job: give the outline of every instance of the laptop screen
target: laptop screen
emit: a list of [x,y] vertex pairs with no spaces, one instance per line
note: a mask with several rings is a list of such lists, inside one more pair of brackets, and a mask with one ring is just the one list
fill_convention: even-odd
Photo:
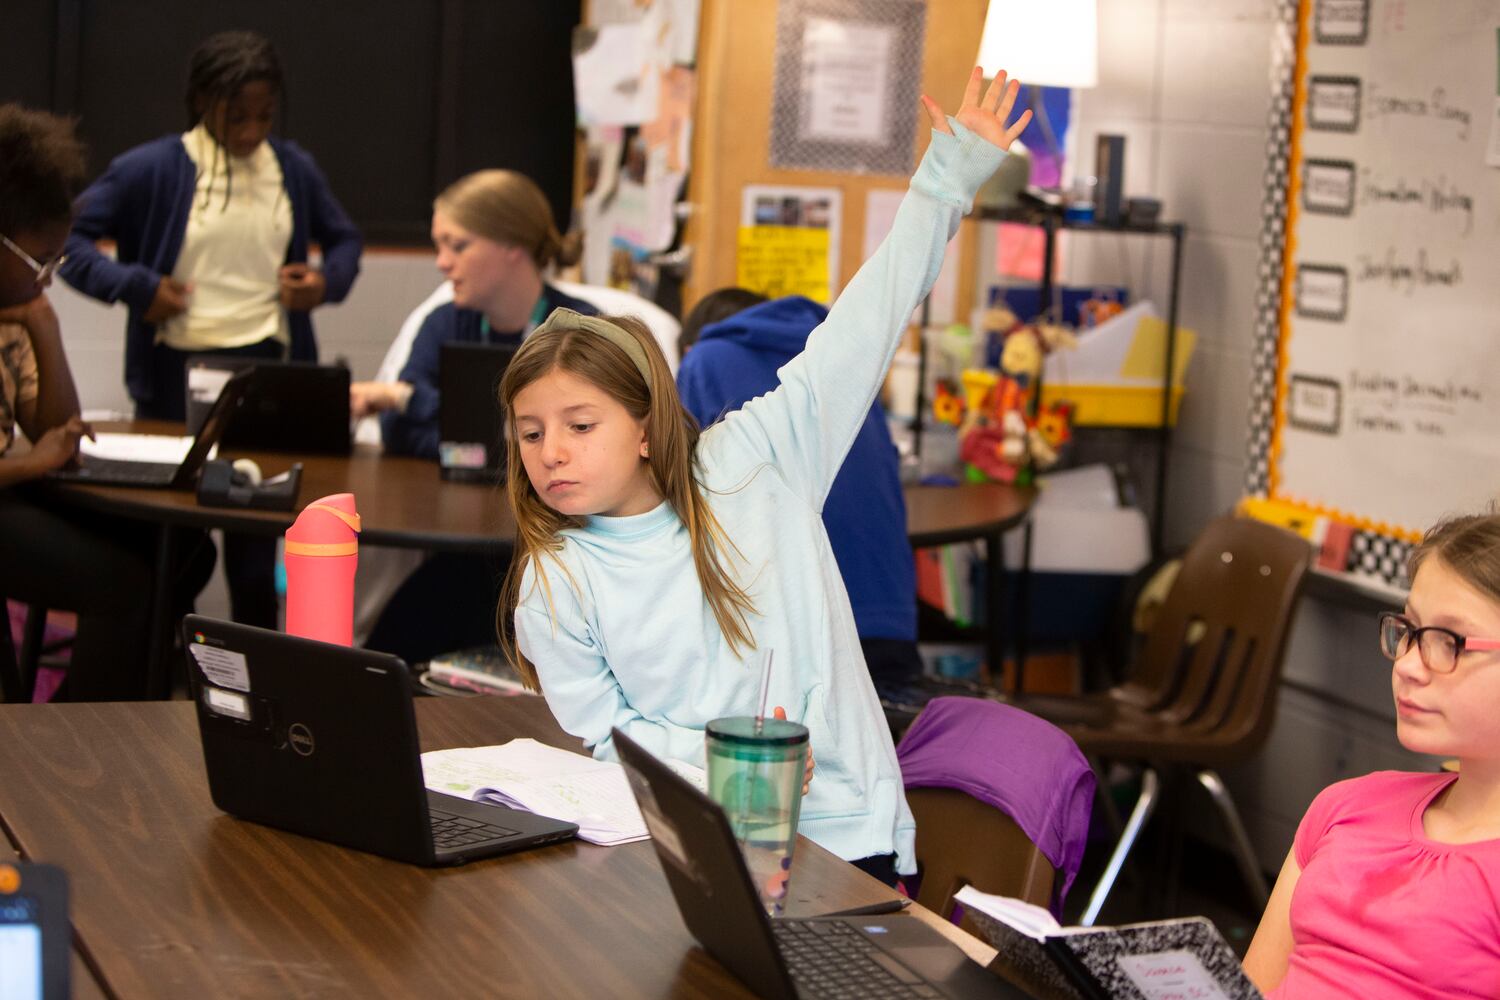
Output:
[[498,472],[504,465],[504,415],[499,399],[499,382],[516,350],[515,345],[502,345],[450,342],[440,347],[439,390],[439,460],[445,472]]

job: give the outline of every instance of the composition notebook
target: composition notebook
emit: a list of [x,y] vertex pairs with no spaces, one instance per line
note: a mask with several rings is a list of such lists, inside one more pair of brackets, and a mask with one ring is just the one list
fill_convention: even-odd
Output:
[[1210,921],[1201,916],[1110,927],[1061,927],[1046,909],[1013,898],[988,894],[966,886],[954,896],[999,955],[994,967],[1042,1000],[1167,1000],[1189,997],[1199,1000],[1260,1000],[1261,994],[1242,971],[1240,960]]

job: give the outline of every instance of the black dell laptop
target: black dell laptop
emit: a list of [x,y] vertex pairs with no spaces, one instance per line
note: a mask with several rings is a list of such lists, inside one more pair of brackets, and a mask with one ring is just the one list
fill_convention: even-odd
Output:
[[244,819],[405,862],[423,865],[450,865],[573,838],[577,825],[525,812],[430,792],[424,787],[408,669],[399,658],[374,651],[331,644],[191,614],[184,619],[184,643],[212,800],[221,810]]
[[219,385],[234,373],[248,370],[253,373],[244,400],[225,429],[221,443],[227,448],[267,451],[326,454],[347,454],[353,449],[349,401],[351,376],[347,365],[218,356],[209,354],[192,360],[187,367],[187,421],[191,433],[206,416]]
[[499,483],[504,470],[504,415],[499,398],[499,384],[506,368],[517,350],[517,346],[449,341],[440,346],[439,367],[439,461],[443,478],[464,481]]
[[191,446],[179,464],[82,455],[76,468],[56,470],[47,474],[48,478],[111,486],[126,486],[183,490],[195,490],[200,472],[215,446],[220,443],[228,422],[244,401],[251,379],[249,370],[236,374],[224,383],[196,431]]
[[765,914],[727,818],[719,806],[643,748],[615,728],[612,736],[686,927],[706,950],[758,995],[769,1000],[859,997],[1025,998],[1029,995],[984,969],[937,932],[912,916],[771,918]]
[[33,1000],[66,1000],[70,997],[71,935],[68,907],[68,881],[63,870],[50,865],[0,861],[0,997]]

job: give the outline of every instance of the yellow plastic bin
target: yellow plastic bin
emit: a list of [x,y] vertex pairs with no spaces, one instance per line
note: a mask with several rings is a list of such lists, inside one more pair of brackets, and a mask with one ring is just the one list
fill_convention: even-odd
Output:
[[[1159,385],[1101,384],[1072,384],[1043,382],[1041,395],[1043,406],[1065,400],[1074,403],[1073,426],[1150,427],[1160,426],[1163,388]],[[1175,427],[1184,389],[1180,384],[1173,387],[1168,423]]]

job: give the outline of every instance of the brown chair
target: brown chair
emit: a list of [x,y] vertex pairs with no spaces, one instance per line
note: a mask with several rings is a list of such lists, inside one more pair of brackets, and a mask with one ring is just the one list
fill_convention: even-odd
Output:
[[1248,759],[1263,743],[1273,723],[1285,648],[1312,550],[1305,540],[1285,530],[1251,520],[1225,516],[1212,521],[1195,540],[1150,630],[1132,677],[1108,691],[1075,699],[1022,698],[1016,704],[1061,726],[1091,758],[1137,762],[1142,766],[1141,792],[1080,922],[1090,926],[1097,918],[1129,852],[1163,795],[1192,779],[1208,791],[1225,822],[1242,875],[1263,907],[1268,895],[1266,881],[1231,798],[1216,769]]
[[938,697],[927,704],[897,748],[906,796],[916,822],[915,854],[920,876],[916,900],[947,919],[954,913],[953,895],[967,884],[988,893],[1018,898],[1060,914],[1066,892],[1077,873],[1087,838],[1096,777],[1074,742],[1056,726],[1016,708],[992,700],[962,697]]
[[34,694],[38,669],[44,653],[49,652],[44,646],[47,609],[39,604],[28,604],[22,635],[22,644],[17,652],[12,635],[8,601],[0,597],[0,609],[5,612],[3,624],[4,635],[0,639],[0,702],[30,703]]
[[[1008,815],[962,791],[950,788],[927,787],[907,789],[906,796],[917,826],[915,850],[921,880],[916,902],[950,920],[954,907],[953,895],[966,884],[985,892],[1017,898],[1045,908],[1051,903],[1057,872],[1047,858]],[[983,937],[966,916],[961,927]]]

